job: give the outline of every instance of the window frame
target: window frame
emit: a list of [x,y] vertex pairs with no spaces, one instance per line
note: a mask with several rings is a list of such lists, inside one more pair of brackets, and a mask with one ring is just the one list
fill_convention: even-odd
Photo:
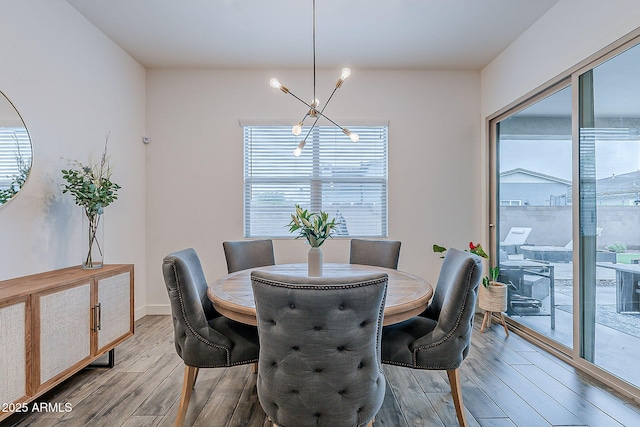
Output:
[[[243,131],[243,232],[245,238],[294,238],[286,227],[296,203],[313,212],[326,211],[341,224],[335,238],[363,237],[368,238],[388,238],[388,153],[389,149],[388,124],[349,125],[350,131],[360,134],[360,141],[353,143],[338,127],[327,125],[317,125],[311,130],[302,154],[299,158],[294,157],[293,150],[310,129],[303,129],[302,136],[292,135],[290,126],[278,124],[241,124]],[[265,227],[266,220],[261,219],[256,197],[262,184],[264,197],[263,204],[274,203],[272,220],[277,222],[278,226]],[[274,200],[268,200],[269,187]],[[271,163],[265,164],[268,156]],[[345,190],[338,190],[341,185]]]

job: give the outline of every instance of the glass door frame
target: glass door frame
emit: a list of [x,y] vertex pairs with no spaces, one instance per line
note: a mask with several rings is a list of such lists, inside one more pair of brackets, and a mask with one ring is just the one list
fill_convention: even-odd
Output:
[[[493,116],[488,121],[488,146],[489,172],[488,176],[489,194],[490,199],[488,208],[489,220],[489,239],[490,259],[495,260],[499,259],[499,218],[500,200],[498,176],[500,170],[498,144],[499,136],[498,123],[520,112],[555,93],[572,85],[572,79],[570,75],[556,81],[543,89],[521,101],[515,106],[503,112],[499,115]],[[548,351],[566,360],[570,360],[574,358],[573,350],[518,322],[507,316],[505,318],[510,327],[525,337],[530,339]],[[576,108],[574,100],[575,90],[572,86],[572,151],[575,147],[573,132],[575,125],[573,121],[574,109]],[[574,180],[576,171],[574,166],[576,159],[572,157],[572,176]],[[572,234],[575,235],[575,219],[572,215]],[[573,337],[573,348],[576,348],[575,338],[576,332],[574,324]]]
[[[572,89],[572,162],[572,199],[579,202],[580,192],[579,114],[580,76],[617,55],[640,43],[640,28],[606,47],[565,72],[490,116],[486,117],[486,150],[488,162],[488,174],[487,179],[489,202],[487,207],[488,223],[487,233],[491,259],[498,260],[499,238],[499,201],[498,176],[499,171],[498,148],[498,123],[503,120],[521,111],[552,94],[570,85]],[[573,319],[573,349],[568,348],[509,318],[506,319],[511,329],[521,336],[616,390],[636,400],[640,400],[640,389],[606,371],[583,357],[585,344],[584,339],[583,312],[581,304],[585,297],[583,262],[582,252],[590,237],[581,235],[580,220],[580,203],[574,203],[572,210],[572,233],[574,245],[573,256],[573,275],[574,281],[573,304],[575,308]]]

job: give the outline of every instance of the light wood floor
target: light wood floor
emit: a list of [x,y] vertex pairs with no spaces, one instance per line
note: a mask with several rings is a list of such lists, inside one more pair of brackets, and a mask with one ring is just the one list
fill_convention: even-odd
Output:
[[[607,389],[569,366],[513,334],[506,338],[501,326],[494,324],[491,330],[479,334],[480,316],[476,322],[471,351],[461,368],[464,403],[471,426],[640,426],[640,407]],[[100,426],[171,426],[175,419],[183,375],[183,365],[173,346],[173,332],[170,316],[147,316],[137,322],[135,336],[117,348],[115,368],[86,369],[43,397],[49,403],[72,404],[71,412],[35,412],[15,415],[1,422],[0,426],[69,427]],[[374,427],[457,426],[455,414],[445,371],[416,371],[404,368],[384,366],[388,386],[383,407],[376,417]],[[248,365],[225,369],[201,369],[192,397],[185,426],[242,426],[269,427],[256,395],[255,376]]]

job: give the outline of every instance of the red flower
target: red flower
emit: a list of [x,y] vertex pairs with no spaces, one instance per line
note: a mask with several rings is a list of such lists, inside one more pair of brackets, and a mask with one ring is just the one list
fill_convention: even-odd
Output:
[[472,243],[474,242],[469,242],[469,246],[470,250],[475,250],[476,248],[476,246]]

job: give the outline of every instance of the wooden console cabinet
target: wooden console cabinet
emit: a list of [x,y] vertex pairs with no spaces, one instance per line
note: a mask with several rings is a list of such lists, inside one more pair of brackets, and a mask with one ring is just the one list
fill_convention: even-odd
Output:
[[85,270],[78,266],[8,280],[0,282],[0,384],[0,419],[4,418],[45,392],[86,366],[132,335],[134,331],[134,270],[131,264],[106,265],[99,269]]

